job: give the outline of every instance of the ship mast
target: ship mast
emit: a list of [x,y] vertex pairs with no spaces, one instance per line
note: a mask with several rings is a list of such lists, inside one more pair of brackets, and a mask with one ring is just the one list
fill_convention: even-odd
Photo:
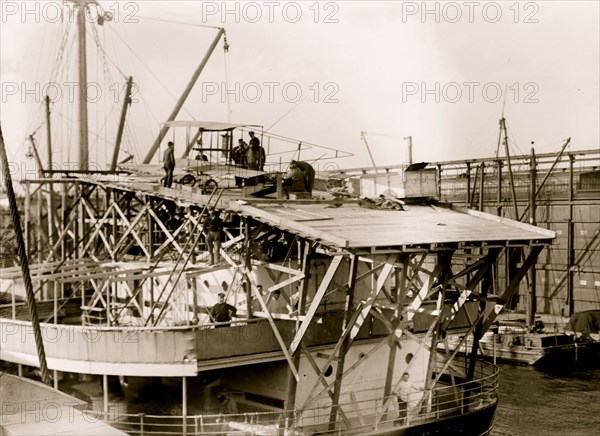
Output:
[[80,171],[87,171],[89,166],[88,118],[87,97],[87,62],[86,41],[85,16],[88,4],[92,3],[97,4],[96,0],[68,0],[75,5],[76,11],[78,38],[78,63],[79,101],[78,105],[79,109],[79,139],[78,158]]

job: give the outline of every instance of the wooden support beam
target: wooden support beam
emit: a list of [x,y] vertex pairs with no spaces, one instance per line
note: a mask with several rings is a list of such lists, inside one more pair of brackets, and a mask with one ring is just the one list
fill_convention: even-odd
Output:
[[273,292],[277,290],[281,289],[287,286],[300,281],[304,279],[306,275],[302,272],[296,272],[296,275],[276,284],[266,289],[270,292]]
[[[304,248],[300,250],[299,258],[301,254],[302,262],[302,272],[303,278],[299,298],[297,312],[296,332],[297,334],[301,325],[299,319],[304,315],[306,308],[306,302],[311,262],[315,246],[309,241],[304,241]],[[288,419],[292,419],[296,401],[297,386],[297,382],[290,372],[288,379],[288,386],[285,406],[288,413]],[[300,364],[300,354],[297,349],[292,355],[294,366],[298,368]],[[312,361],[312,357],[306,350],[301,342],[301,346],[313,366],[315,361]]]
[[[355,310],[343,331],[327,362],[323,366],[324,370],[327,368],[338,354],[347,337],[354,331],[357,325],[363,326],[362,325],[366,317],[363,313],[363,309],[370,303],[374,302],[383,284],[391,271],[390,264],[393,268],[397,256],[396,254],[392,254],[384,265],[384,269],[389,267],[389,271],[380,275],[378,283],[379,289],[373,290],[366,302],[360,304]],[[313,386],[307,397],[309,400],[319,384],[324,378],[324,371],[323,371]],[[349,338],[348,346],[350,346],[354,337]],[[310,402],[307,400],[302,407],[303,408]],[[359,318],[362,318],[359,324]],[[316,396],[322,395],[322,392]]]
[[[60,233],[58,238],[52,247],[47,257],[46,256],[46,261],[50,261],[54,258],[54,254],[57,248],[61,247],[67,236],[71,236],[74,240],[74,234],[71,228],[76,221],[78,217],[75,213],[70,213],[67,223],[63,225],[63,229]],[[77,197],[76,204],[81,200]],[[75,210],[75,206],[73,206],[73,210]],[[26,211],[28,210],[26,205]]]
[[482,331],[483,325],[483,319],[482,314],[485,314],[487,302],[485,300],[488,294],[489,289],[492,285],[492,276],[493,268],[487,268],[483,278],[483,282],[481,288],[481,300],[479,301],[478,314],[479,321],[476,326],[474,333],[474,339],[470,356],[469,357],[469,364],[467,372],[467,381],[473,380],[478,349],[480,349],[480,339],[483,335]]
[[[180,226],[172,233],[164,224],[152,208],[149,208],[148,211],[150,215],[162,231],[166,238],[165,242],[155,251],[159,252],[162,247],[166,245],[170,248],[174,248],[178,253],[182,253],[182,248],[178,243],[176,238],[179,234],[184,229],[186,224],[190,221],[189,219]],[[149,250],[152,251],[152,246]]]
[[142,219],[150,208],[149,205],[145,205],[138,213],[131,223],[123,211],[117,206],[114,208],[124,224],[127,225],[127,228],[117,243],[116,243],[114,248],[115,252],[122,246],[125,241],[131,232],[132,237],[138,242],[140,248],[148,258],[152,258],[150,254],[144,245],[144,243],[134,230],[136,226],[140,223]]
[[313,300],[310,305],[306,315],[306,318],[296,333],[290,345],[290,354],[294,354],[297,349],[313,318],[334,276],[338,269],[340,264],[344,257],[345,256],[339,255],[334,257],[317,291]]
[[[501,248],[492,248],[482,260],[475,263],[479,268],[473,277],[468,282],[465,288],[462,292],[445,319],[441,319],[441,329],[445,330],[454,319],[464,305],[475,288],[490,270],[495,263],[502,250]],[[468,266],[466,269],[470,269]]]
[[434,282],[438,277],[443,270],[443,265],[438,263],[435,267],[433,272],[427,277],[416,296],[406,309],[406,320],[410,321],[415,315],[432,288]]
[[[350,374],[357,368],[369,360],[369,358],[385,345],[389,342],[389,337],[387,336],[377,342],[370,350],[357,360],[354,364],[344,371],[343,377],[346,377]],[[313,395],[319,383],[318,381],[308,395],[300,410],[303,410],[316,400],[326,393],[330,392],[334,385],[334,382],[328,384],[324,384],[325,388],[314,395]],[[325,370],[329,365],[330,362],[322,366]],[[318,380],[325,380],[322,376]]]
[[[112,218],[111,215],[115,203],[111,203],[99,220],[95,217],[93,217],[88,209],[88,214],[93,218],[95,218],[95,222],[93,224],[93,231],[88,236],[88,241],[84,246],[83,251],[86,252],[95,241],[96,243],[95,236],[102,232],[104,225],[108,224],[109,220]],[[111,249],[110,245],[104,237],[102,242],[104,242],[111,257],[114,261],[114,253]],[[84,202],[86,201],[82,200]]]
[[[332,404],[329,423],[329,430],[334,430],[336,426],[338,411],[342,409],[339,406],[339,400],[342,386],[345,357],[353,339],[351,335],[345,337],[342,342],[337,358],[337,365],[332,400]],[[354,295],[358,262],[357,256],[350,257],[350,264],[348,282],[345,301],[344,316],[342,327],[342,331],[346,330],[352,317],[351,313],[353,309]],[[384,272],[387,270],[384,267]]]
[[538,256],[544,247],[542,246],[533,246],[531,249],[529,254],[519,269],[515,273],[507,287],[498,300],[493,310],[486,319],[483,324],[482,333],[483,334],[489,329],[502,309],[504,305],[513,294],[518,290],[519,284],[530,268],[536,261]]
[[[84,256],[87,254],[90,247],[93,249],[93,254],[96,249],[95,243],[98,241],[94,238],[97,233],[99,235],[105,247],[109,253],[112,259],[114,260],[114,253],[111,249],[111,246],[100,225],[99,231],[97,232],[88,233],[85,235],[88,241],[84,246],[82,250]],[[82,199],[82,203],[84,207],[84,212],[87,212],[94,229],[98,230],[98,220],[96,216],[96,212],[94,208],[90,205],[86,199]]]
[[250,274],[246,273],[246,275],[252,284],[252,291],[254,292],[254,296],[259,302],[264,313],[266,313],[268,321],[283,352],[292,373],[298,383],[300,379],[297,369],[291,356],[292,353],[289,352],[285,343],[279,331],[263,298],[260,294],[257,289],[257,285]]
[[406,281],[408,274],[408,270],[410,263],[410,257],[407,253],[401,255],[402,266],[400,278],[397,281],[396,298],[395,323],[394,328],[390,330],[392,333],[389,338],[389,349],[388,364],[386,372],[386,380],[384,388],[384,398],[388,398],[391,394],[392,384],[394,373],[396,353],[397,353],[397,343],[396,329],[402,321],[401,316],[404,301],[408,289]]
[[448,368],[452,366],[452,363],[455,357],[462,348],[466,342],[469,336],[474,330],[479,322],[481,321],[485,314],[481,312],[471,325],[467,332],[466,332],[450,355],[446,356],[446,360],[442,367],[437,372],[436,377],[431,385],[430,389],[434,388]]
[[375,290],[372,291],[365,304],[364,304],[356,321],[352,326],[350,336],[352,340],[357,336],[360,329],[367,318],[372,307],[394,267],[398,257],[398,254],[391,254],[388,258],[384,265],[380,276],[378,277]]
[[[300,347],[306,357],[309,364],[313,370],[318,375],[322,373],[322,372],[308,349],[302,343]],[[326,389],[326,391],[331,399],[333,405],[333,394],[331,391],[330,387],[325,380],[321,377],[321,382]],[[345,423],[347,428],[351,428],[350,423],[345,413],[342,408],[337,408]]]

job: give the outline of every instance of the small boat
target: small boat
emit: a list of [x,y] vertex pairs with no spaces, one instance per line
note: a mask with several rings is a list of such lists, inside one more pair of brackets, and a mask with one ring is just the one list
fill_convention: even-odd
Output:
[[[581,366],[593,366],[600,364],[600,342],[592,339],[583,340],[572,334],[565,333],[559,334],[554,333],[530,332],[524,327],[515,327],[502,324],[484,335],[480,342],[478,353],[487,360],[508,363],[531,365],[543,369],[549,369],[568,368],[574,365]],[[452,350],[461,338],[457,336],[448,338],[448,345]],[[463,354],[469,347],[470,340],[460,349]],[[441,343],[437,347],[444,350],[445,344]]]

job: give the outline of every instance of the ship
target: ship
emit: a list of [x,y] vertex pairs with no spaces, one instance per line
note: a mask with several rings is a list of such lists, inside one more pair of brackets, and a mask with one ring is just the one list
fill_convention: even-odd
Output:
[[[455,333],[482,338],[544,247],[555,237],[551,231],[448,204],[423,195],[433,188],[426,182],[411,195],[416,180],[428,180],[418,171],[407,171],[403,209],[379,208],[354,199],[341,200],[316,191],[308,198],[287,199],[282,191],[257,198],[246,186],[217,187],[203,194],[204,179],[219,171],[252,184],[257,177],[270,177],[276,187],[282,173],[264,171],[260,174],[228,164],[202,171],[191,157],[188,166],[197,174],[200,187],[176,183],[171,188],[160,186],[160,175],[132,174],[115,181],[111,175],[74,174],[49,180],[31,178],[23,183],[62,184],[59,232],[46,262],[31,265],[32,279],[37,288],[47,363],[56,383],[70,373],[102,378],[103,402],[99,416],[126,432],[165,432],[169,425],[186,434],[209,434],[224,425],[228,430],[362,434],[426,434],[436,429],[482,435],[490,430],[497,401],[498,368],[478,359],[476,351],[463,360],[453,350],[436,351],[438,342]],[[177,416],[117,413],[109,409],[109,380],[116,377],[126,396],[134,401],[159,380],[180,380],[181,404]],[[0,325],[4,339],[0,359],[37,368],[40,364],[34,341],[21,339],[33,332],[22,298],[4,307]],[[226,224],[218,264],[209,264],[201,225],[208,208],[220,209]],[[528,253],[516,276],[503,289],[495,289],[490,277],[498,259],[513,246],[527,247]],[[237,317],[224,324],[212,321],[208,314],[223,281],[227,284],[227,300],[238,308]],[[417,395],[405,418],[400,417],[395,389],[404,373],[409,374]],[[271,313],[268,301],[278,290],[293,310],[288,313]],[[14,279],[14,291],[19,288],[20,268],[3,269],[3,280]],[[221,403],[235,401],[239,413],[219,409]],[[240,125],[220,125],[235,138]],[[262,307],[257,313],[247,306],[254,297]],[[190,400],[187,383],[196,387]],[[259,283],[268,292],[259,294]]]
[[[20,255],[20,267],[2,268],[3,290],[11,301],[2,305],[0,314],[1,360],[15,366],[17,375],[29,375],[82,396],[81,384],[91,383],[99,389],[87,394],[87,414],[130,434],[299,434],[422,435],[440,432],[480,435],[490,432],[497,404],[498,368],[477,357],[478,346],[543,250],[552,243],[556,232],[439,200],[437,173],[423,165],[402,167],[392,187],[398,191],[380,197],[363,190],[349,196],[325,188],[299,194],[285,193],[285,167],[270,164],[257,171],[232,162],[234,140],[263,129],[255,124],[168,119],[143,164],[135,169],[40,171],[40,177],[24,178],[24,241],[31,258]],[[158,149],[165,146],[167,131],[183,128],[187,141],[176,145],[177,172],[173,186],[164,186],[160,165],[149,164]],[[216,261],[209,254],[204,219],[213,209],[220,212],[225,224]],[[495,270],[515,249],[523,252],[523,260],[503,284],[493,279]],[[438,344],[454,334],[475,338],[465,358],[448,346],[438,351]],[[237,311],[232,319],[218,323],[210,314],[220,292]],[[166,392],[169,385],[176,394],[151,399],[153,410],[135,411],[156,392]],[[406,374],[413,388],[408,399],[401,399],[398,390]],[[271,304],[278,294],[287,310],[274,311]],[[27,309],[35,306],[41,322],[31,319]],[[37,226],[33,229],[32,202],[38,207]],[[264,131],[259,137],[264,144],[270,136]],[[27,295],[30,280],[35,300]],[[224,34],[220,28],[212,48]]]

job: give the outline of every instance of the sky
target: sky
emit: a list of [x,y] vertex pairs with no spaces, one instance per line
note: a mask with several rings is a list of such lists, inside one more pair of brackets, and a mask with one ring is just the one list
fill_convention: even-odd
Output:
[[[314,148],[302,152],[302,159],[322,157],[319,168],[371,166],[367,143],[376,165],[402,164],[408,160],[406,137],[412,136],[414,161],[445,161],[495,156],[498,144],[498,121],[504,113],[509,131],[510,153],[519,154],[557,152],[568,137],[572,137],[569,150],[598,149],[600,142],[599,86],[600,46],[598,1],[472,2],[378,2],[374,1],[296,2],[101,1],[91,9],[87,31],[90,132],[90,165],[103,170],[112,155],[127,75],[134,76],[134,100],[129,109],[121,159],[129,153],[140,163],[220,28],[225,28],[229,50],[225,54],[221,38],[177,119],[234,122],[260,125],[270,132],[294,139],[292,143],[270,142],[271,162],[289,162],[298,143],[321,145],[353,154],[337,161],[329,150]],[[72,6],[62,2],[1,1],[0,41],[1,125],[16,179],[31,174],[36,165],[25,156],[33,133],[43,162],[48,161],[43,99],[47,91],[51,94],[53,163],[67,169],[77,158],[77,104],[75,99],[77,50]],[[112,13],[112,21],[91,23],[99,14]],[[176,152],[186,134],[175,131]]]

